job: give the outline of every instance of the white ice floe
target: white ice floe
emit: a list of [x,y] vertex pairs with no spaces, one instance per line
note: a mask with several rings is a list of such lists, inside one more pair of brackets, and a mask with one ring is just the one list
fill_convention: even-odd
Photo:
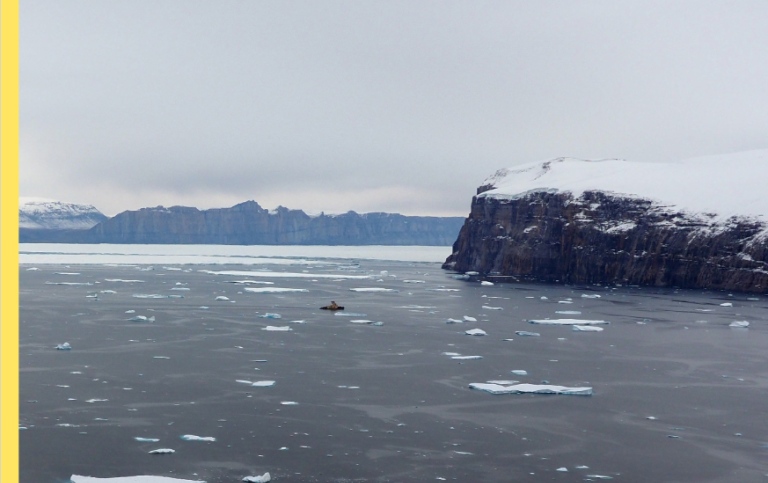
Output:
[[469,322],[477,322],[477,319],[474,317],[469,316],[465,315],[464,317],[463,315],[463,320]]
[[247,476],[242,479],[243,482],[250,483],[269,483],[271,480],[271,476],[269,472],[267,472],[262,475],[258,476]]
[[131,296],[135,298],[146,299],[160,299],[181,298],[185,297],[182,295],[175,295],[153,294],[134,294]]
[[454,355],[456,356],[451,356],[451,359],[456,360],[478,360],[483,359],[483,357],[478,355],[464,356],[458,355]]
[[332,274],[322,274],[299,272],[301,273],[291,272],[255,271],[220,271],[200,270],[200,272],[216,275],[243,276],[274,278],[310,278],[317,279],[321,278],[344,279],[356,279],[358,280],[369,279],[372,277],[368,275],[354,275]]
[[46,281],[45,284],[48,285],[56,285],[75,286],[79,286],[83,285],[88,286],[94,285],[92,283],[88,282],[54,282]]
[[473,329],[472,329],[465,331],[466,336],[467,335],[476,336],[483,336],[487,335],[487,333],[481,329],[477,328]]
[[457,352],[443,352],[442,355],[451,356],[460,356],[461,354]]
[[515,334],[522,336],[535,337],[539,337],[541,333],[526,331],[516,331]]
[[597,294],[582,294],[581,297],[583,298],[594,299],[601,298],[601,295]]
[[267,326],[263,328],[260,330],[269,331],[274,331],[283,332],[292,331],[293,329],[289,326]]
[[134,437],[134,440],[138,442],[159,442],[160,440],[161,439],[157,438],[137,437]]
[[351,322],[349,323],[360,324],[372,324],[373,322],[372,320],[364,319],[354,319],[349,321]]
[[493,282],[487,281],[482,281],[481,284],[483,286],[493,286],[494,284]]
[[276,381],[272,380],[263,380],[261,381],[256,381],[251,384],[251,386],[256,387],[270,387],[275,385]]
[[511,370],[510,372],[513,374],[520,376],[524,376],[528,375],[527,371],[525,370]]
[[215,442],[217,438],[213,437],[203,437],[195,435],[190,434],[186,434],[179,437],[183,440],[186,441],[192,441],[211,442]]
[[563,315],[581,315],[582,312],[580,311],[575,311],[566,310],[562,311],[556,311],[555,313]]
[[282,317],[280,314],[276,313],[266,313],[259,316],[260,318],[277,319],[281,319]]
[[733,307],[733,303],[729,302],[725,302],[720,304],[721,307]]
[[70,344],[71,343],[65,342],[61,344],[59,344],[56,346],[55,347],[56,350],[71,350],[72,348]]
[[482,383],[470,383],[468,388],[483,391],[493,394],[523,394],[527,393],[534,394],[551,394],[572,395],[591,396],[594,390],[590,387],[570,387],[553,385],[521,384],[505,385]]
[[105,281],[109,282],[113,282],[132,283],[145,283],[145,281],[143,280],[135,280],[115,279],[105,279]]
[[232,281],[225,281],[222,283],[243,284],[247,284],[245,285],[252,284],[273,285],[274,283],[275,282],[266,281],[244,280],[236,280]]
[[230,299],[226,296],[218,296],[214,298],[216,299],[214,300],[219,301],[229,301]]
[[168,448],[160,448],[150,451],[149,450],[149,454],[170,454],[175,453],[175,450]]
[[450,318],[449,317],[446,321],[446,324],[450,324],[463,323],[464,321],[462,320]]
[[422,284],[427,282],[424,280],[402,280],[403,283],[413,283]]
[[140,322],[155,322],[155,316],[151,316],[149,317],[141,315],[137,315],[135,316],[130,318],[129,321]]
[[485,382],[489,384],[503,385],[507,386],[519,383],[519,381],[517,380],[489,380]]
[[750,324],[748,321],[734,321],[729,324],[729,327],[736,328],[748,328]]
[[355,292],[363,292],[367,293],[380,292],[397,292],[397,290],[393,289],[386,288],[380,287],[364,287],[360,288],[351,288],[348,290]]
[[547,325],[594,325],[609,324],[609,321],[599,320],[591,320],[569,319],[532,319],[527,321],[532,324]]
[[305,289],[292,288],[270,287],[257,287],[259,288],[251,287],[247,287],[244,289],[246,292],[257,293],[290,293],[309,292],[309,290]]
[[502,307],[498,307],[492,306],[483,305],[482,308],[482,309],[487,310],[503,310],[503,308]]
[[95,398],[84,401],[87,403],[91,403],[102,402],[106,402],[110,400],[106,399],[102,399]]
[[558,304],[571,304],[574,302],[571,300],[562,300],[558,301]]
[[429,289],[432,291],[441,292],[459,292],[460,290],[461,289],[447,288],[437,288],[433,289]]
[[604,330],[604,328],[595,326],[581,325],[572,325],[572,330],[574,331],[595,332],[600,332]]
[[72,483],[206,483],[201,480],[191,480],[160,476],[145,475],[121,477],[101,478],[88,476],[72,475],[69,481]]
[[299,405],[299,403],[295,401],[281,401],[280,405],[285,405],[290,406],[295,405]]

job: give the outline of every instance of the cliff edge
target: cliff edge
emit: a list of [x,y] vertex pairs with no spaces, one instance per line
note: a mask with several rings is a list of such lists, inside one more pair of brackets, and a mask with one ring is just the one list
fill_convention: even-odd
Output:
[[470,212],[443,268],[460,272],[477,271],[481,277],[572,284],[622,284],[667,287],[717,289],[768,294],[768,197],[764,192],[764,180],[768,178],[768,149],[728,155],[693,158],[674,163],[641,163],[616,160],[589,161],[570,158],[561,158],[500,170],[484,181],[473,198]]

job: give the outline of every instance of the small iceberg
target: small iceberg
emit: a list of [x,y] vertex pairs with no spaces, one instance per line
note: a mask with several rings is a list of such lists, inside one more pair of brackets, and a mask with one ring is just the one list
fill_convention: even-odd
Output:
[[502,307],[498,307],[492,306],[483,305],[482,308],[482,309],[487,310],[497,310],[499,311],[504,309]]
[[289,326],[267,326],[263,328],[260,330],[269,331],[276,331],[283,332],[292,331],[293,329]]
[[571,387],[552,385],[523,384],[505,385],[482,383],[469,383],[469,389],[485,391],[495,395],[506,394],[551,394],[568,395],[591,396],[594,390],[590,387]]
[[595,294],[582,294],[581,296],[582,298],[593,299],[601,298],[601,295]]
[[725,302],[720,304],[721,307],[733,307],[733,303],[729,302]]
[[572,330],[574,331],[595,332],[600,332],[604,330],[604,328],[600,327],[584,325],[572,325]]
[[191,480],[160,476],[150,476],[146,475],[122,477],[101,478],[88,476],[72,475],[69,481],[72,483],[151,483],[206,483],[201,480]]
[[252,383],[251,386],[254,387],[270,387],[275,385],[276,381],[272,380],[264,380],[262,381],[257,381]]
[[469,322],[477,322],[477,319],[474,317],[469,316],[465,315],[464,317],[463,315],[463,320]]
[[149,454],[170,454],[175,453],[175,450],[168,448],[160,448],[150,451],[149,450]]
[[487,281],[482,281],[481,284],[481,286],[493,286],[494,284],[493,282]]
[[217,301],[229,301],[230,299],[228,297],[224,296],[218,296],[214,299]]
[[135,437],[134,440],[138,442],[159,442],[160,440],[161,439],[157,438],[137,437]]
[[281,319],[282,316],[280,314],[276,313],[266,313],[264,314],[259,316],[260,318],[277,319]]
[[456,360],[478,360],[483,359],[483,357],[478,355],[464,356],[459,355],[458,355],[451,356],[451,359]]
[[135,316],[130,318],[129,321],[138,322],[155,322],[155,316],[148,317],[146,316],[141,315],[137,315]]
[[56,350],[71,350],[72,348],[70,344],[71,343],[65,342],[61,344],[59,344],[56,346],[55,347]]
[[526,331],[516,331],[515,334],[521,336],[535,337],[539,337],[541,333]]
[[527,321],[532,324],[547,325],[590,325],[609,324],[610,322],[602,320],[590,320],[568,319],[532,319]]
[[203,437],[195,435],[187,434],[180,436],[180,440],[181,439],[185,441],[196,441],[211,442],[215,442],[217,438],[213,437]]
[[729,324],[729,327],[734,328],[748,328],[750,324],[748,321],[734,321]]
[[527,371],[525,370],[512,370],[511,373],[520,376],[524,376],[528,375]]
[[248,483],[269,483],[271,480],[271,476],[269,472],[267,472],[262,475],[258,476],[248,476],[243,478],[242,481]]
[[446,321],[446,324],[450,324],[463,323],[464,321],[462,320],[450,318],[449,317]]
[[467,335],[474,336],[483,336],[487,335],[487,333],[481,329],[477,328],[473,329],[472,329],[465,331],[466,336]]
[[247,287],[244,289],[246,292],[257,293],[292,293],[309,292],[309,290],[305,289],[292,288],[270,287]]

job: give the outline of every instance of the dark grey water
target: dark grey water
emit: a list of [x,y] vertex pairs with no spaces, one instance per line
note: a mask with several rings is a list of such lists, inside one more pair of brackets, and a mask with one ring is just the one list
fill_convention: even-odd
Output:
[[[308,289],[306,293],[256,294],[228,282],[249,278],[201,272],[202,266],[178,266],[185,271],[124,266],[39,266],[37,271],[20,271],[20,419],[21,481],[38,483],[67,481],[72,473],[101,477],[160,475],[214,482],[238,482],[245,476],[270,472],[274,482],[371,482],[461,481],[468,482],[588,481],[610,476],[614,481],[731,482],[768,480],[768,363],[768,297],[750,301],[747,295],[629,288],[565,287],[512,284],[489,286],[453,279],[436,264],[362,261],[359,266],[276,266],[275,271],[377,276],[369,280],[322,278],[252,278],[279,287]],[[594,396],[538,395],[495,395],[468,389],[470,383],[499,379],[594,388]],[[573,332],[570,327],[531,325],[526,320],[544,318],[604,319],[610,321],[603,332]],[[340,316],[317,309],[333,299],[358,316]],[[442,352],[483,356],[480,360],[455,361]],[[180,295],[184,298],[136,299],[133,294]],[[397,292],[350,292],[350,288],[385,287]],[[182,441],[185,434],[216,438],[216,442]],[[254,387],[239,381],[275,380],[273,387]],[[734,320],[749,320],[749,330],[727,327]],[[129,322],[134,315],[155,316],[155,322]],[[173,455],[149,455],[156,448],[174,448]],[[485,329],[485,337],[466,336],[465,329]],[[517,337],[517,330],[537,331],[541,337]],[[291,327],[287,332],[264,331],[267,325]],[[56,344],[70,342],[72,351],[54,351]],[[478,322],[445,324],[466,315]],[[357,318],[384,323],[380,326],[353,323]],[[45,282],[91,283],[95,285],[54,285]],[[135,437],[158,438],[159,442],[138,442]],[[280,313],[281,319],[260,318],[266,313]],[[525,377],[509,373],[519,368],[529,372]],[[140,280],[144,282],[109,282],[105,279]],[[222,294],[232,301],[215,301]]]

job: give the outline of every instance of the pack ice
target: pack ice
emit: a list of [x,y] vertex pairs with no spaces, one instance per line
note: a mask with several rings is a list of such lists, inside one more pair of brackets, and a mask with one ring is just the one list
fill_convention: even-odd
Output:
[[593,392],[592,387],[572,387],[552,385],[523,384],[505,385],[486,383],[470,383],[468,388],[488,392],[495,395],[506,394],[553,394],[570,395],[591,396]]
[[147,476],[143,475],[139,476],[117,477],[109,478],[100,478],[87,476],[73,475],[69,478],[71,483],[97,483],[101,482],[118,483],[207,483],[200,480],[190,480],[159,476]]
[[610,322],[602,320],[590,320],[568,319],[532,319],[527,322],[532,324],[547,325],[579,325],[581,326],[592,325],[609,324]]

